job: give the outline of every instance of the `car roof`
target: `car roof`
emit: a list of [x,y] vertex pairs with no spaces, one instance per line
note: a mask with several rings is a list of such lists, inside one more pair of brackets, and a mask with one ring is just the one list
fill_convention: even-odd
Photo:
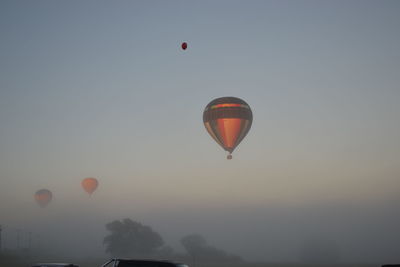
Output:
[[166,260],[162,260],[146,259],[136,259],[120,258],[115,258],[111,260],[119,261],[123,261],[138,262],[147,262],[162,263],[179,264],[183,264],[185,263],[172,262],[174,261]]
[[77,266],[77,265],[70,263],[37,263],[32,266]]

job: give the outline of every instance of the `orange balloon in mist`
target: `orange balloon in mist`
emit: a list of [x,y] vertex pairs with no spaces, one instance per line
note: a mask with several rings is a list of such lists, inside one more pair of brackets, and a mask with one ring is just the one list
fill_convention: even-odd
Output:
[[51,191],[50,191],[46,189],[40,189],[42,190],[38,190],[35,194],[34,197],[36,201],[39,205],[39,206],[43,208],[47,206],[48,204],[52,199],[52,195]]
[[98,187],[98,183],[97,179],[93,178],[86,178],[82,180],[81,184],[83,188],[87,193],[91,195],[96,189]]
[[212,100],[206,107],[203,114],[203,121],[207,131],[216,142],[225,150],[229,152],[227,159],[232,159],[232,153],[237,146],[242,141],[249,131],[251,127],[253,118],[250,106],[242,99],[234,97],[222,97]]

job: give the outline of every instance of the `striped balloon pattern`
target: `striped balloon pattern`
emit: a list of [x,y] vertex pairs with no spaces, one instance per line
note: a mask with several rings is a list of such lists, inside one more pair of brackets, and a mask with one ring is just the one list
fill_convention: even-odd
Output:
[[203,114],[203,121],[206,129],[213,139],[225,150],[229,153],[228,158],[229,159],[233,158],[231,154],[248,133],[251,127],[253,118],[250,106],[242,99],[234,97],[222,97],[212,100],[206,107]]

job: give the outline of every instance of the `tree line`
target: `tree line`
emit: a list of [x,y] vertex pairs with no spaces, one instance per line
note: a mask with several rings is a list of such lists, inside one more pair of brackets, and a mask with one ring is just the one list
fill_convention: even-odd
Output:
[[114,257],[131,258],[146,258],[179,260],[187,262],[198,263],[220,263],[241,262],[242,260],[239,256],[232,254],[208,244],[205,238],[198,234],[192,234],[184,236],[180,241],[185,251],[184,253],[177,252],[171,247],[166,245],[162,237],[158,232],[154,231],[151,227],[132,220],[128,218],[121,220],[116,220],[105,225],[109,233],[104,239],[104,243],[106,247],[106,252],[110,254]]

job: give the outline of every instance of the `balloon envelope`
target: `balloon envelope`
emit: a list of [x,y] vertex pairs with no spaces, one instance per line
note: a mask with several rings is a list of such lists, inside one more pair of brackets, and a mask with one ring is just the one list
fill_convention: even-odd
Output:
[[36,201],[39,205],[39,206],[43,208],[47,206],[48,204],[52,199],[52,195],[51,191],[50,191],[46,189],[40,189],[42,190],[38,190],[35,194],[34,197]]
[[93,178],[86,178],[82,180],[81,184],[83,188],[87,193],[91,194],[95,191],[98,186],[98,182],[97,179]]
[[[217,143],[225,150],[231,154],[240,142],[244,139],[251,127],[253,116],[249,105],[241,99],[234,97],[222,97],[212,100],[206,107],[203,114],[203,122],[208,132]],[[233,158],[229,154],[228,159]]]
[[187,48],[187,44],[188,43],[184,42],[181,44],[181,48],[184,50],[188,49]]

